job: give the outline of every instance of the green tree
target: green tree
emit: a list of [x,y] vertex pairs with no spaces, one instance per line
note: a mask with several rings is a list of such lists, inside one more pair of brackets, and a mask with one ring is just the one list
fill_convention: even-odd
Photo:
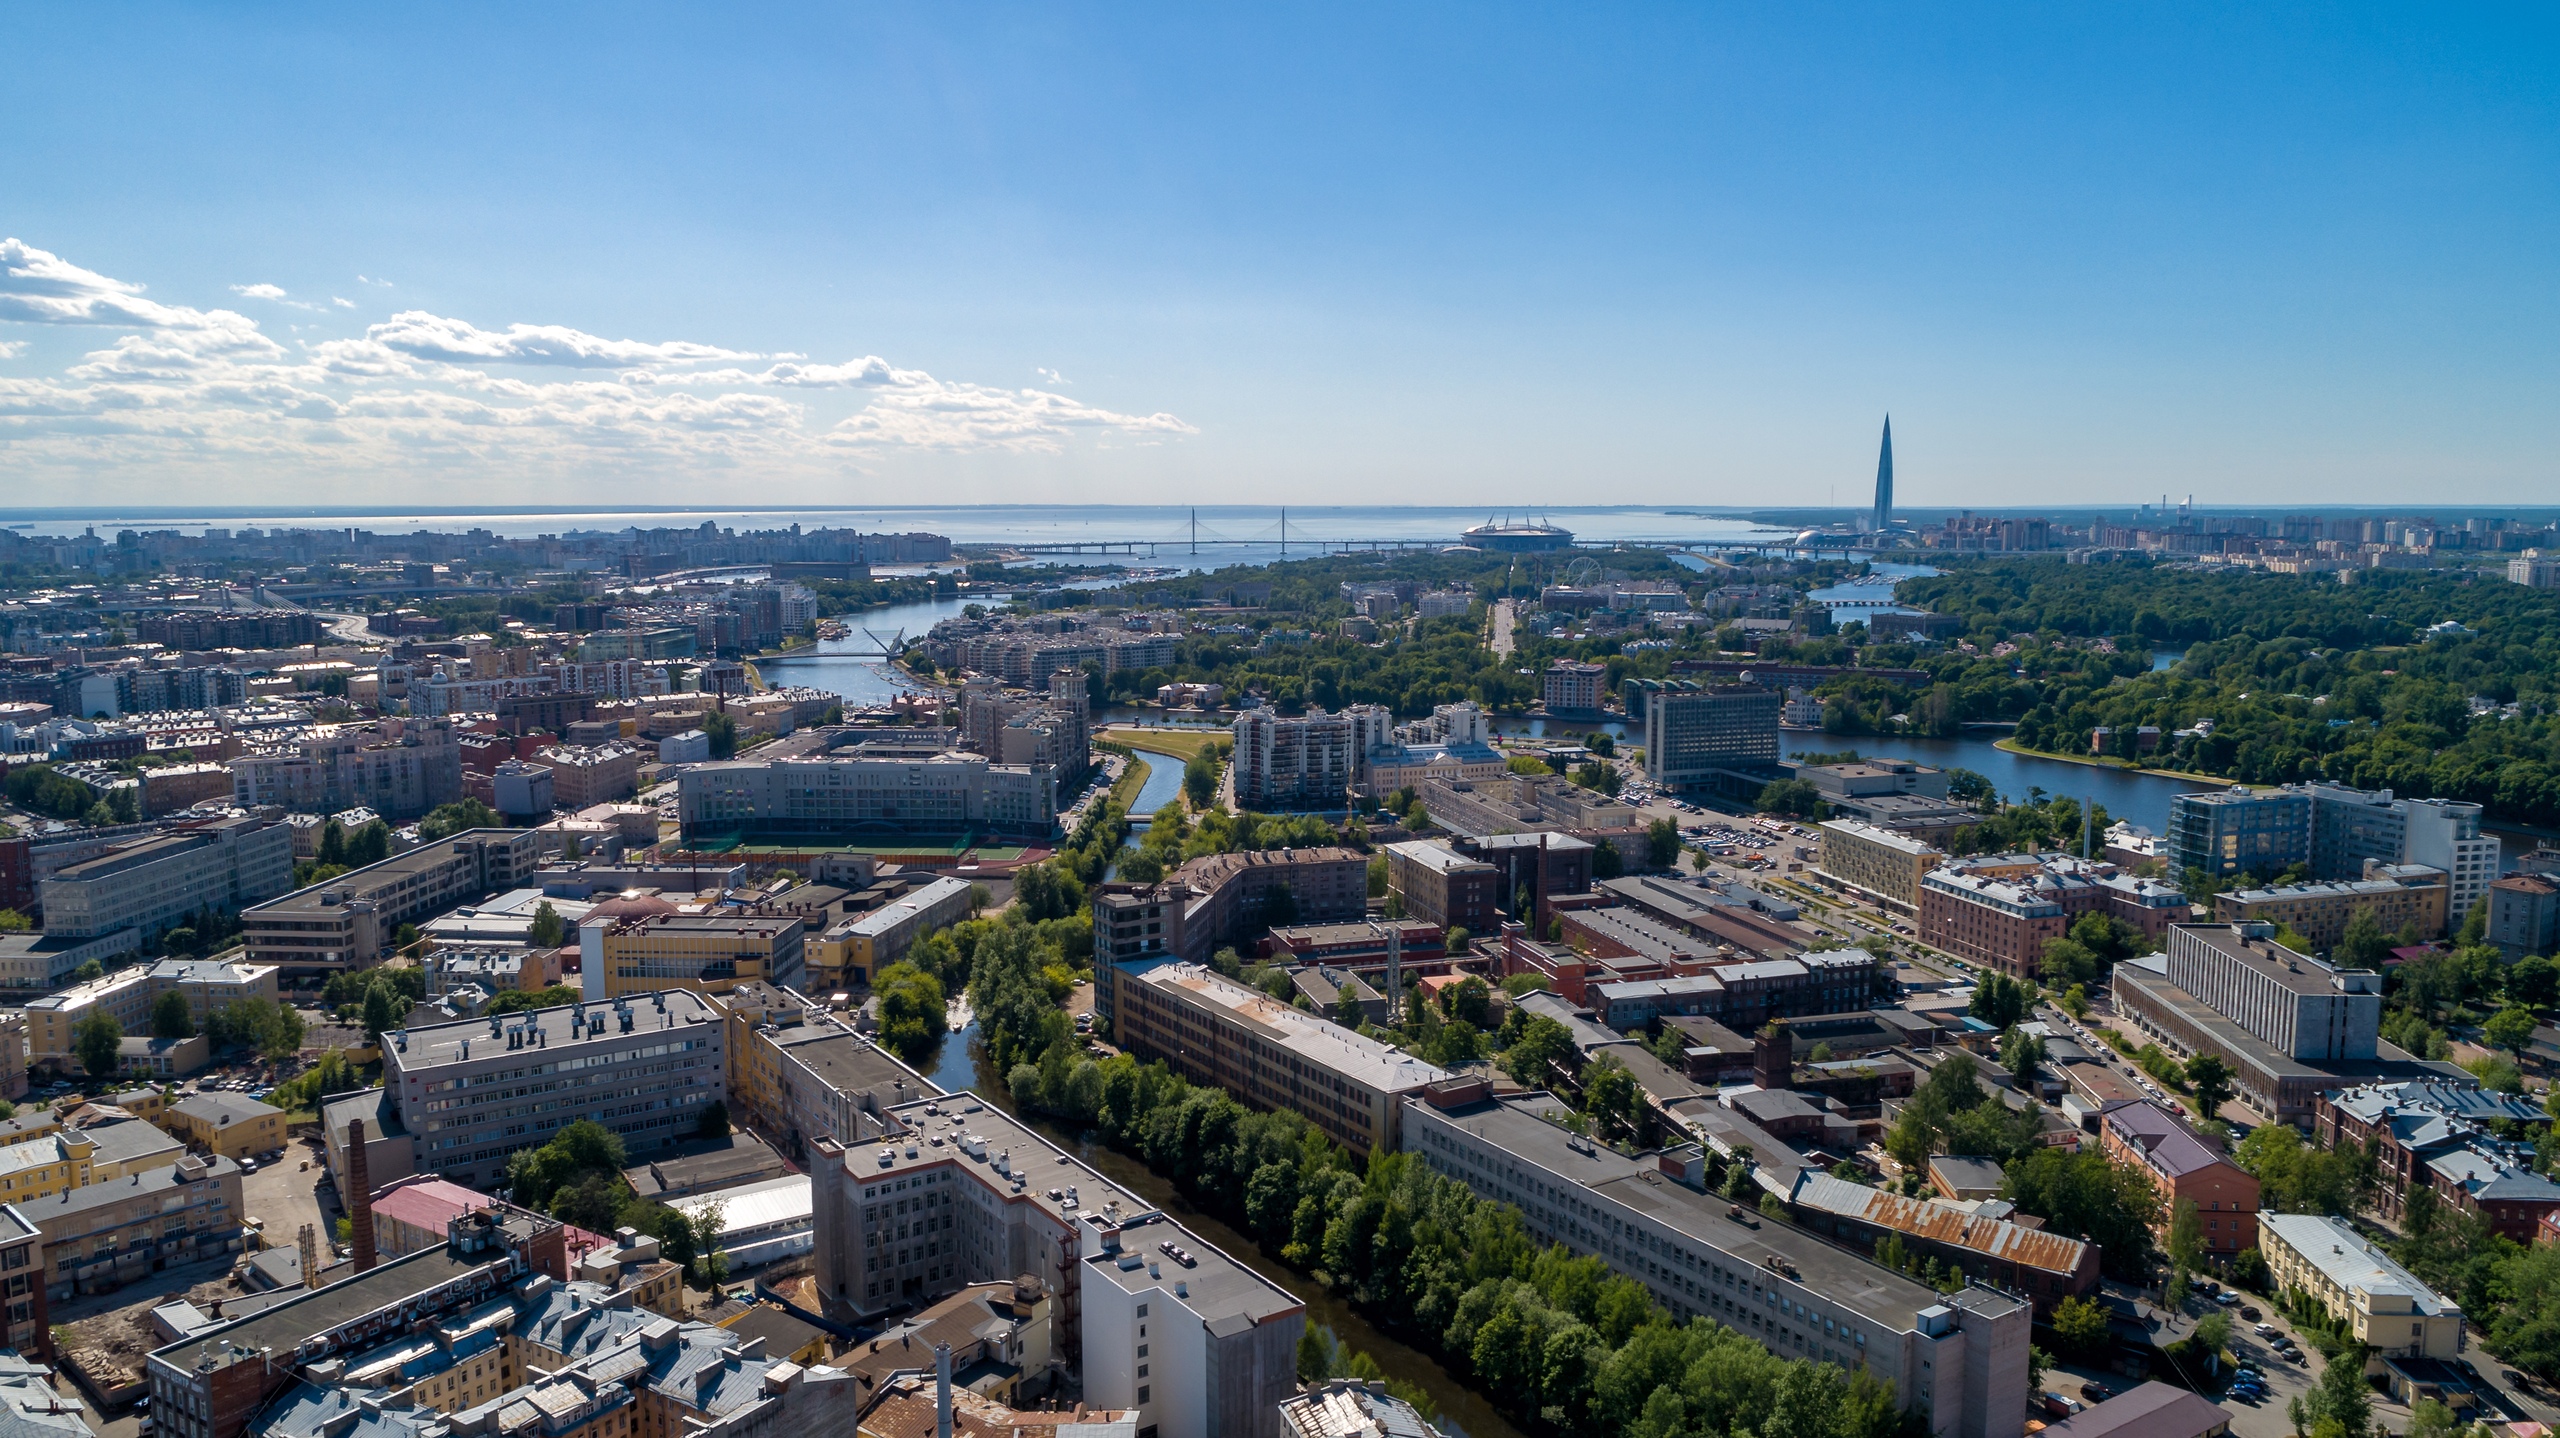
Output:
[[2046,1056],[2043,1041],[2012,1027],[2001,1043],[2001,1061],[2018,1083],[2025,1085],[2033,1082]]
[[473,828],[495,828],[504,826],[501,817],[485,803],[473,798],[466,799],[437,807],[420,821],[418,827],[421,843],[432,843]]
[[1667,817],[1651,821],[1646,830],[1647,859],[1651,868],[1675,868],[1682,848],[1682,842],[1676,822]]
[[2072,938],[2056,938],[2045,941],[2039,967],[2040,974],[2047,984],[2057,987],[2076,987],[2095,982],[2100,974],[2100,963],[2097,955],[2086,946]]
[[508,1175],[512,1199],[523,1206],[547,1209],[556,1191],[576,1185],[591,1175],[618,1179],[626,1161],[622,1138],[596,1121],[583,1119],[570,1123],[539,1148],[518,1151],[510,1159]]
[[94,1077],[109,1077],[119,1069],[120,1045],[124,1035],[121,1025],[101,1008],[93,1006],[91,1012],[73,1026],[73,1051],[87,1073]]
[[85,961],[75,968],[72,977],[74,983],[88,983],[104,977],[105,970],[101,962],[95,959]]
[[701,728],[709,742],[709,753],[714,760],[723,760],[735,757],[738,739],[738,727],[734,719],[722,709],[715,709],[706,715]]
[[2371,1391],[2365,1376],[2366,1352],[2361,1344],[2349,1343],[2343,1350],[2329,1358],[2315,1386],[2302,1397],[2304,1416],[2316,1436],[2333,1422],[2342,1438],[2365,1438],[2372,1428]]
[[899,962],[875,974],[873,986],[879,1005],[882,1044],[912,1065],[922,1063],[934,1050],[947,1028],[945,992],[940,982],[911,962]]
[[555,908],[546,900],[538,903],[532,919],[528,937],[534,947],[547,949],[560,947],[566,936],[566,924]]
[[704,1108],[696,1125],[695,1136],[706,1140],[727,1138],[732,1132],[730,1113],[724,1100],[715,1100]]
[[1505,1071],[1518,1082],[1532,1089],[1545,1088],[1574,1073],[1579,1051],[1570,1031],[1551,1017],[1536,1015],[1529,1017],[1514,1042],[1505,1051],[1501,1061]]
[[1613,879],[1621,876],[1624,871],[1623,859],[1613,840],[1603,838],[1595,847],[1592,857],[1592,875],[1595,880]]
[[2483,1036],[2490,1046],[2510,1052],[2521,1062],[2525,1051],[2530,1047],[2538,1021],[2532,1010],[2519,1006],[2508,1006],[2491,1015],[2482,1028]]
[[2167,1250],[2171,1266],[2171,1288],[2173,1292],[2183,1288],[2188,1278],[2203,1267],[2205,1252],[2202,1221],[2198,1207],[2192,1199],[2181,1199],[2176,1203],[2168,1235]]
[[183,1039],[195,1036],[196,1028],[191,1007],[184,993],[172,989],[162,993],[154,1002],[151,1014],[151,1029],[154,1038]]
[[2187,1080],[2193,1088],[2196,1109],[2200,1116],[2209,1120],[2217,1116],[2221,1108],[2233,1095],[2234,1073],[2227,1063],[2214,1054],[2204,1053],[2189,1059],[2185,1066]]
[[2338,967],[2348,969],[2367,969],[2379,972],[2386,966],[2393,943],[2392,937],[2383,931],[2369,908],[2355,910],[2331,956]]
[[2034,992],[2024,983],[1996,973],[1982,976],[1968,1005],[1968,1013],[2003,1031],[2018,1023],[2026,1015]]
[[2101,1351],[2107,1342],[2109,1331],[2105,1310],[2088,1298],[2067,1296],[2055,1309],[2052,1322],[2057,1337],[2070,1352],[2077,1354],[2093,1354]]

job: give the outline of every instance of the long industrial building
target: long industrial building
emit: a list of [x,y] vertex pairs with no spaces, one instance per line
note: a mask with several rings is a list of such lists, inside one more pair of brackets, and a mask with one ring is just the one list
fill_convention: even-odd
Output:
[[400,924],[422,920],[524,882],[543,861],[546,836],[538,830],[473,829],[243,910],[243,941],[253,962],[280,966],[291,973],[367,967],[381,959]]
[[1260,1108],[1298,1112],[1355,1154],[1395,1149],[1402,1101],[1448,1075],[1417,1059],[1194,964],[1169,963],[1121,976],[1113,1034],[1116,1044],[1143,1058],[1161,1059],[1193,1081],[1213,1084]]
[[1057,770],[1046,766],[1005,765],[964,751],[918,749],[912,752],[841,752],[771,760],[744,760],[707,764],[687,770],[679,779],[679,813],[687,842],[729,834],[852,836],[873,832],[910,836],[954,836],[980,832],[1045,837],[1056,825]]
[[1926,1413],[1929,1433],[1945,1438],[2019,1438],[2027,1405],[2031,1304],[1983,1285],[1945,1295],[1803,1231],[1684,1185],[1680,1154],[1640,1160],[1597,1146],[1564,1126],[1568,1108],[1544,1092],[1496,1100],[1481,1079],[1440,1085],[1405,1104],[1406,1148],[1431,1168],[1465,1184],[1482,1197],[1517,1205],[1532,1236],[1592,1255],[1639,1282],[1680,1319],[1703,1315],[1738,1329],[1778,1354],[1871,1373],[1891,1386],[1900,1407]]
[[121,844],[99,857],[69,865],[39,885],[46,934],[53,937],[92,938],[129,928],[147,936],[179,924],[202,909],[228,913],[292,889],[294,860],[291,831],[281,823],[242,816]]

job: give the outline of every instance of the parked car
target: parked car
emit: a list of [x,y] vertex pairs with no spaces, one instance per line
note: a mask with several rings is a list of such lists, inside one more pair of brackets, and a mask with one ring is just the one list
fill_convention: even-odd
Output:
[[2113,1396],[2110,1391],[2104,1384],[2091,1380],[2082,1382],[2079,1390],[2081,1397],[2090,1402],[2101,1402]]
[[2253,1330],[2257,1336],[2263,1339],[2275,1337],[2278,1331],[2268,1324],[2261,1322],[2256,1324]]
[[2261,1319],[2261,1313],[2254,1305],[2243,1303],[2240,1308],[2241,1317],[2246,1321],[2255,1323]]

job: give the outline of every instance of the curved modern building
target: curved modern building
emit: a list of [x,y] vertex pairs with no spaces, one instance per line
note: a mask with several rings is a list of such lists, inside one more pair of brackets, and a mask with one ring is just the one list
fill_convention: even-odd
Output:
[[1528,521],[1491,521],[1465,531],[1462,538],[1465,545],[1484,551],[1502,553],[1550,552],[1568,549],[1574,544],[1572,532],[1548,523]]

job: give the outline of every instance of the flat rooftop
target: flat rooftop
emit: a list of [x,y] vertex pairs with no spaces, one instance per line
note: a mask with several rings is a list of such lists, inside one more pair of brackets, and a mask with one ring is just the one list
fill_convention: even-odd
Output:
[[[2273,936],[2253,937],[2242,926],[2226,923],[2174,925],[2172,930],[2209,947],[2219,957],[2300,995],[2325,997],[2342,992],[2334,980],[2342,973],[2367,972],[2359,970],[2340,970],[2274,942]],[[2399,885],[2383,886],[2388,892],[2399,892]],[[2378,978],[2373,992],[2380,993]]]
[[1495,1148],[1600,1194],[1759,1271],[1768,1271],[1767,1260],[1775,1256],[1796,1265],[1799,1282],[1898,1332],[1912,1331],[1919,1311],[1946,1301],[1938,1292],[1785,1224],[1763,1218],[1755,1229],[1728,1217],[1732,1203],[1683,1187],[1653,1165],[1582,1141],[1541,1114],[1567,1114],[1567,1106],[1545,1092],[1509,1099],[1485,1101],[1460,1110],[1430,1112],[1479,1136]]
[[[909,1131],[897,1144],[867,1144],[846,1149],[847,1182],[864,1184],[950,1163],[1004,1189],[992,1166],[1000,1154],[1021,1183],[1012,1200],[1032,1203],[1062,1224],[1095,1223],[1114,1216],[1125,1226],[1147,1218],[1150,1227],[1125,1230],[1123,1245],[1163,1259],[1156,1243],[1170,1240],[1196,1259],[1193,1268],[1164,1263],[1162,1280],[1148,1278],[1145,1266],[1128,1271],[1089,1261],[1088,1270],[1132,1292],[1184,1282],[1191,1291],[1185,1302],[1214,1326],[1223,1317],[1261,1322],[1304,1307],[1294,1296],[1160,1213],[1154,1205],[1065,1154],[1035,1132],[966,1091],[894,1107],[886,1111]],[[984,1138],[986,1159],[972,1159],[961,1148],[963,1137]]]
[[509,1255],[505,1249],[460,1258],[443,1245],[378,1264],[375,1268],[232,1323],[204,1330],[154,1352],[183,1368],[193,1368],[192,1352],[217,1339],[253,1355],[270,1347],[288,1353],[308,1339],[452,1281]]
[[457,859],[457,841],[485,831],[474,831],[422,846],[322,882],[244,908],[243,915],[264,918],[337,909],[337,903],[322,904],[323,896],[351,892],[360,897],[429,873]]
[[1410,1055],[1354,1033],[1197,965],[1172,963],[1134,976],[1138,982],[1187,994],[1194,1004],[1222,1010],[1235,1020],[1313,1064],[1384,1093],[1407,1092],[1447,1078],[1449,1074]]
[[840,1093],[871,1092],[882,1096],[887,1103],[903,1102],[907,1096],[925,1096],[938,1091],[933,1084],[867,1039],[824,1020],[807,1025],[798,1035],[785,1031],[777,1045]]
[[1467,857],[1438,843],[1427,841],[1407,841],[1385,846],[1387,851],[1442,873],[1447,873],[1471,868],[1491,868],[1484,861]]
[[2411,1299],[2415,1313],[2425,1316],[2459,1315],[2459,1308],[2389,1257],[2370,1247],[2351,1225],[2327,1216],[2263,1213],[2258,1217],[2261,1227],[2272,1231],[2346,1292],[2405,1295]]
[[[600,1000],[507,1014],[496,1019],[472,1019],[401,1031],[406,1037],[385,1053],[387,1067],[407,1073],[468,1061],[484,1061],[509,1055],[511,1041],[527,1049],[545,1048],[564,1054],[584,1045],[631,1041],[651,1033],[687,1030],[699,1034],[705,1025],[718,1036],[723,1016],[704,999],[688,990],[676,989],[618,1000]],[[627,1011],[633,1020],[632,1033],[623,1033],[616,1010]],[[582,1037],[576,1030],[580,1015],[590,1018]]]

